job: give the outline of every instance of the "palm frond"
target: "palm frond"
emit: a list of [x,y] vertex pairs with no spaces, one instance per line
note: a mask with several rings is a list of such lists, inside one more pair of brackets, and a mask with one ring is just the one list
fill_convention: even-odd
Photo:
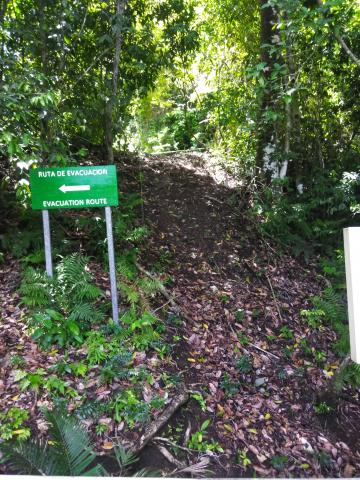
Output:
[[[57,464],[58,468],[57,474],[62,475],[81,476],[87,474],[90,466],[96,459],[96,455],[93,451],[90,438],[88,434],[82,426],[79,421],[72,417],[66,417],[55,412],[47,412],[46,417],[49,422],[49,432],[56,443],[56,456],[58,460]],[[104,469],[99,465],[90,470],[98,472],[95,475],[100,476],[104,475]]]
[[138,458],[134,455],[134,453],[130,451],[126,451],[121,445],[117,445],[114,449],[114,454],[120,470],[122,473],[123,469],[125,469],[129,467],[131,465],[137,462]]
[[0,450],[8,467],[11,472],[32,475],[52,475],[55,469],[56,460],[51,453],[46,443],[38,440],[32,440],[28,442],[20,442],[4,443],[0,445]]
[[[12,442],[0,444],[0,451],[3,456],[3,460],[11,472],[22,474],[33,475],[62,476],[109,476],[109,474],[101,464],[97,462],[98,458],[95,452],[89,435],[76,417],[67,416],[62,409],[44,413],[49,425],[49,434],[52,441],[48,443],[32,439],[26,442]],[[122,446],[118,445],[114,450],[114,457],[118,465],[120,476],[127,474],[127,469],[138,460],[131,451],[127,452]],[[132,476],[150,476],[144,469]]]

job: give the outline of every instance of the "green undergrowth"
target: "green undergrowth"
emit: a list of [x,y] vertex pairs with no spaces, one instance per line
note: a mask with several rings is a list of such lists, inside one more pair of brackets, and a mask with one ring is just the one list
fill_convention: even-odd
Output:
[[[320,294],[311,298],[310,301],[312,308],[302,311],[301,314],[303,319],[312,330],[322,330],[324,326],[330,326],[336,334],[337,340],[330,346],[334,353],[342,360],[349,354],[350,346],[347,307],[344,252],[342,249],[337,249],[330,258],[323,259],[320,261],[322,272],[326,279],[327,285]],[[350,386],[356,388],[360,387],[360,370],[359,365],[348,361],[343,367],[336,371],[334,377],[331,381],[331,390],[338,393],[346,386]]]
[[285,248],[294,255],[303,258],[307,261],[315,255],[321,254],[322,258],[332,258],[342,239],[342,228],[356,224],[360,215],[360,197],[359,192],[360,174],[345,172],[341,174],[333,171],[316,176],[309,180],[304,191],[300,193],[289,183],[289,179],[277,180],[270,186],[265,187],[254,193],[254,202],[249,214],[257,219],[257,227],[259,234],[272,239],[278,244],[279,248]]
[[[164,390],[159,391],[157,382],[162,376],[166,379],[166,366],[170,359],[172,346],[164,341],[166,325],[152,310],[151,302],[163,286],[160,281],[139,273],[137,266],[138,256],[149,231],[137,220],[141,200],[137,195],[127,196],[128,204],[113,211],[114,238],[118,254],[116,263],[119,297],[119,324],[115,324],[111,317],[111,305],[108,292],[106,231],[103,218],[96,213],[91,217],[80,217],[76,220],[66,219],[62,224],[65,229],[73,222],[72,228],[76,231],[81,228],[90,239],[87,246],[88,255],[68,252],[74,248],[74,240],[55,242],[54,278],[49,278],[38,263],[44,258],[37,254],[35,244],[24,242],[24,248],[9,253],[18,258],[23,266],[23,276],[19,291],[21,302],[25,309],[24,320],[28,333],[37,344],[43,355],[47,355],[48,361],[37,366],[29,366],[20,353],[11,356],[12,378],[20,395],[14,396],[14,406],[5,412],[0,437],[4,440],[26,440],[30,435],[29,420],[34,413],[17,405],[19,396],[36,395],[40,402],[64,410],[70,408],[78,419],[90,421],[93,434],[100,443],[113,436],[119,424],[124,432],[133,429],[141,429],[163,408],[165,401]],[[165,382],[165,392],[175,387],[176,382]],[[101,397],[101,391],[107,391],[106,397]]]
[[[313,331],[320,330],[325,326],[332,327],[338,339],[331,345],[331,349],[340,360],[348,354],[350,348],[347,309],[344,251],[342,247],[342,228],[356,224],[359,218],[359,187],[360,177],[358,173],[349,174],[345,172],[341,175],[333,171],[318,178],[314,181],[310,181],[302,193],[297,192],[287,179],[265,188],[254,194],[254,203],[249,215],[257,219],[257,228],[259,235],[276,243],[279,250],[296,256],[301,261],[316,263],[321,274],[318,278],[318,282],[326,281],[326,287],[317,295],[309,299],[310,307],[301,312],[302,319]],[[337,377],[342,385],[348,384],[358,387],[360,378],[359,372],[355,365],[349,365]],[[302,347],[305,355],[313,356],[318,365],[323,365],[326,355],[321,351],[312,352],[304,339]]]
[[[50,366],[29,371],[19,357],[14,360],[13,377],[20,391],[35,391],[50,398],[54,404],[71,401],[76,405],[75,411],[82,417],[87,408],[90,416],[96,419],[96,404],[87,395],[87,385],[96,372],[97,386],[123,383],[127,388],[111,395],[98,406],[98,414],[109,414],[117,423],[124,421],[129,429],[149,421],[154,411],[162,408],[163,399],[154,394],[144,402],[142,398],[142,386],[145,382],[152,387],[155,378],[144,363],[134,365],[136,356],[142,353],[144,358],[153,351],[160,363],[168,358],[160,353],[166,351],[169,355],[171,349],[162,338],[165,328],[164,323],[151,312],[150,300],[159,290],[160,282],[144,278],[136,273],[128,259],[128,270],[124,271],[123,257],[118,265],[121,300],[121,313],[118,326],[109,316],[110,306],[102,290],[94,284],[88,267],[89,258],[77,254],[62,258],[56,266],[53,280],[44,273],[31,267],[26,270],[19,292],[28,312],[26,318],[29,332],[42,350],[50,355],[56,354],[58,361]],[[80,392],[72,386],[74,377],[80,379],[85,388]],[[100,425],[96,431],[103,433]]]

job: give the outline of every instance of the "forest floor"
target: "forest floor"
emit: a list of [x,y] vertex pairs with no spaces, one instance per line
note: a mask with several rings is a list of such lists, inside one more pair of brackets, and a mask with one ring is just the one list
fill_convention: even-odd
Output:
[[[209,154],[186,153],[166,155],[118,158],[119,188],[124,193],[139,192],[144,200],[139,217],[151,228],[151,235],[138,260],[146,270],[171,279],[165,286],[181,310],[175,314],[167,300],[157,297],[156,307],[168,324],[168,335],[176,339],[169,364],[158,366],[171,374],[181,376],[186,387],[193,395],[190,401],[178,410],[142,453],[140,464],[168,475],[174,470],[174,464],[162,455],[158,447],[166,448],[183,461],[185,453],[194,465],[206,455],[211,456],[207,476],[226,477],[315,477],[360,476],[360,441],[357,433],[360,411],[358,391],[347,391],[331,413],[319,415],[315,408],[340,362],[331,349],[337,335],[326,324],[319,329],[310,328],[300,311],[311,308],[310,298],[318,294],[324,286],[324,280],[313,264],[306,264],[278,250],[274,243],[259,236],[255,221],[248,213],[248,200],[243,189],[220,169]],[[9,280],[0,284],[3,303],[3,322],[1,326],[0,356],[4,357],[23,342],[31,366],[43,366],[46,359],[33,342],[23,341],[22,308],[14,291],[19,282],[19,270],[16,262],[10,260],[1,265],[2,275]],[[2,365],[3,371],[0,381],[0,400],[5,404],[19,395],[5,370],[10,368],[8,362]],[[209,419],[209,424],[198,438],[201,452],[187,441]],[[177,316],[182,317],[180,322],[170,323]]]

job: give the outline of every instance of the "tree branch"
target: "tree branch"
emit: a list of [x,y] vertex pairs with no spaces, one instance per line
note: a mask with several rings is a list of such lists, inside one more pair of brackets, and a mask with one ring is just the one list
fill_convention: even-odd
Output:
[[342,47],[343,49],[347,54],[360,69],[360,60],[352,51],[346,43],[342,36],[340,34],[336,33],[335,32],[335,37]]
[[[347,44],[344,39],[339,33],[335,32],[334,31],[334,35],[336,39],[342,47],[343,49],[347,54],[360,69],[360,59],[355,55]],[[324,4],[323,0],[317,0],[317,2],[320,7],[324,6]]]

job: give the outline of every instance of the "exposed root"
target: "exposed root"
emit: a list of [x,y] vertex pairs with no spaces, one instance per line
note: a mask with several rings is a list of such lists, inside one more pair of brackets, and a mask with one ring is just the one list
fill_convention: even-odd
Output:
[[188,401],[189,395],[184,385],[180,393],[172,399],[170,403],[164,411],[147,427],[137,443],[132,450],[137,454],[151,441],[156,434],[169,420],[174,413],[184,404]]

